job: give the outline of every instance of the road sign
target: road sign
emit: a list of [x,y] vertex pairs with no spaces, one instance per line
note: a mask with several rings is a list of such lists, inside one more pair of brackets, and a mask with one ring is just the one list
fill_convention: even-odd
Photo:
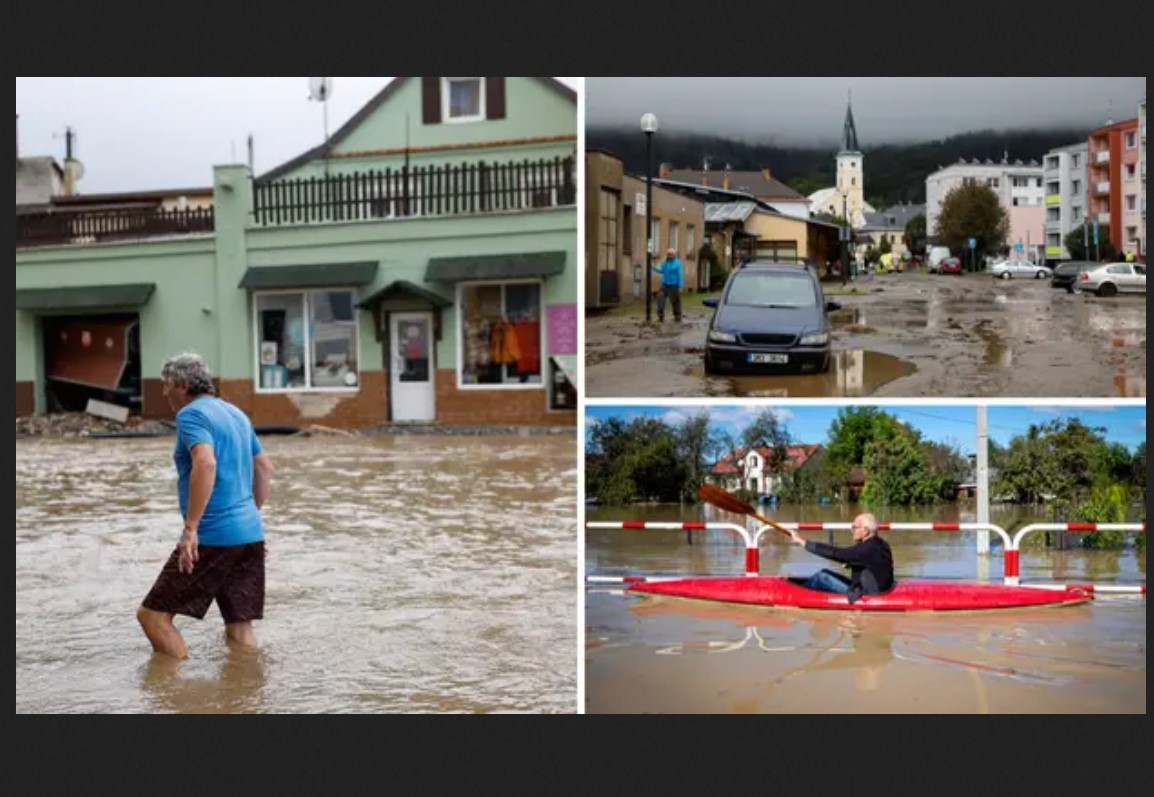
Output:
[[970,238],[968,244],[968,248],[972,250],[977,248],[977,238]]
[[640,217],[647,216],[647,198],[645,194],[640,192],[635,195],[635,215]]

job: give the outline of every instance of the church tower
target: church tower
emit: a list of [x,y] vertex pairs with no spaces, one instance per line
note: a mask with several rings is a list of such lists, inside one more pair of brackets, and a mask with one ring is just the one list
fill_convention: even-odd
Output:
[[847,113],[842,138],[841,149],[837,157],[837,195],[834,201],[838,205],[836,215],[845,215],[845,201],[843,197],[848,198],[848,218],[855,229],[865,226],[864,157],[860,147],[852,105],[852,95],[847,108]]

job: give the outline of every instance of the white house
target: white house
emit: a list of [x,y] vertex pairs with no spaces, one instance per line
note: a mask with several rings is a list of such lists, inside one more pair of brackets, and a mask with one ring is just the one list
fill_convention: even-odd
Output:
[[1044,160],[1044,181],[1046,216],[1045,221],[1046,249],[1045,253],[1047,261],[1070,260],[1070,255],[1065,245],[1066,237],[1074,230],[1082,227],[1087,219],[1088,175],[1089,152],[1088,141],[1078,144],[1054,150],[1047,154]]

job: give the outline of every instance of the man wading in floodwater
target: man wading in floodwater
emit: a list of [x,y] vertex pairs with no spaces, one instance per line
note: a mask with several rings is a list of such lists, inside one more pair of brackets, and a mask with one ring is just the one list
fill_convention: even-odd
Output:
[[173,623],[177,615],[203,620],[215,600],[226,625],[228,642],[243,647],[257,646],[252,623],[262,619],[265,599],[265,546],[261,511],[269,495],[273,466],[263,450],[248,418],[237,408],[216,397],[212,376],[201,356],[184,354],[165,362],[162,373],[164,394],[177,415],[177,440],[174,455],[184,527],[180,542],[138,613],[138,619],[155,652],[182,660],[188,657],[188,647]]
[[824,570],[811,577],[803,586],[812,590],[847,596],[852,605],[864,596],[886,594],[896,586],[892,551],[888,543],[879,537],[879,521],[872,515],[867,514],[858,517],[853,526],[854,547],[841,549],[815,542],[808,542],[795,531],[791,533],[794,543],[815,555],[847,566],[853,575],[851,579],[829,570]]

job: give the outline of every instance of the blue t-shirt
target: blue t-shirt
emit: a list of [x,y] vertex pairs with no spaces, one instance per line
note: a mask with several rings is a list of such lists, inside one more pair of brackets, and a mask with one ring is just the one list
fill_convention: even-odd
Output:
[[207,509],[199,527],[199,544],[204,547],[232,547],[262,542],[264,538],[261,515],[256,506],[253,492],[254,460],[263,450],[250,421],[239,409],[217,398],[205,397],[194,401],[177,414],[177,441],[174,458],[178,474],[178,487],[182,516],[187,519],[192,468],[192,449],[200,444],[213,446],[217,465],[216,481]]

